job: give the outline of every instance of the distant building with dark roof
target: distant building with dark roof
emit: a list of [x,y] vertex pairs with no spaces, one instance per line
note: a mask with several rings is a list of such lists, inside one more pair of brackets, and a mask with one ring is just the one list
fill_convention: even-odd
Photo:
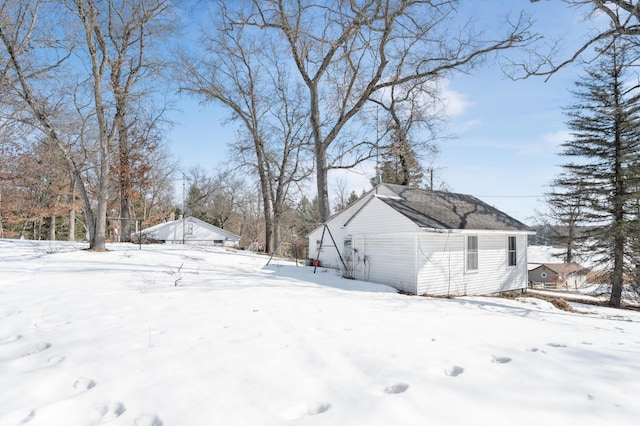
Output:
[[319,260],[320,265],[342,269],[345,276],[361,280],[386,284],[411,294],[452,295],[493,294],[527,288],[527,236],[534,233],[526,225],[472,196],[389,184],[380,184],[343,211],[333,216],[309,235],[309,250],[311,258]]
[[530,269],[528,273],[529,280],[532,287],[552,288],[561,289],[578,289],[584,287],[587,282],[588,269],[576,263],[542,263]]

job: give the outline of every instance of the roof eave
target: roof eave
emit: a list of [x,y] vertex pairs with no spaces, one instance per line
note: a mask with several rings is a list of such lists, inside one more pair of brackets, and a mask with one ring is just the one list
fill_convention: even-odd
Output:
[[426,227],[422,226],[420,227],[424,232],[443,233],[468,234],[517,234],[534,235],[537,233],[533,231],[521,230],[512,230],[508,229],[500,230],[493,230],[471,229],[452,229],[438,228]]

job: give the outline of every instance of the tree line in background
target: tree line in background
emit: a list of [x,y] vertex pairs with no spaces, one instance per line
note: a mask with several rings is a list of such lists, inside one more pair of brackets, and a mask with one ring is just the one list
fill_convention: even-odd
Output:
[[[588,54],[588,61],[602,60],[577,87],[578,104],[568,112],[573,139],[566,142],[564,155],[572,159],[553,183],[550,203],[556,210],[555,222],[569,231],[567,257],[570,261],[574,244],[590,242],[589,250],[611,265],[612,303],[617,306],[624,277],[640,277],[640,242],[635,239],[639,206],[637,194],[636,75],[624,79],[623,72],[635,63],[640,13],[638,1],[563,1],[608,18],[611,23],[566,57],[554,56],[559,50],[533,31],[533,23],[524,12],[485,32],[473,25],[473,7],[457,1],[381,0],[282,1],[259,0],[199,2],[159,0],[4,0],[0,4],[0,237],[88,239],[91,249],[104,250],[107,238],[129,241],[134,229],[187,213],[239,234],[270,252],[292,234],[304,235],[331,215],[328,176],[331,170],[349,169],[378,157],[382,181],[405,185],[432,186],[433,160],[446,116],[441,85],[454,72],[471,72],[488,60],[497,60],[512,79],[551,75]],[[166,114],[174,98],[167,93],[181,93],[225,108],[229,124],[238,130],[227,165],[211,176],[203,169],[182,170],[166,149]],[[335,196],[334,213],[358,197],[339,183]],[[315,181],[315,198],[305,196],[310,181]],[[176,187],[182,180],[184,200],[176,200]],[[582,239],[570,233],[579,226],[584,230]]]

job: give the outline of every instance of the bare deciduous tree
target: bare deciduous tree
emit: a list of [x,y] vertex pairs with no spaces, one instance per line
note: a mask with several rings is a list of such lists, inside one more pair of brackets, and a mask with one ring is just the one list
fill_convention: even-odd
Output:
[[[436,143],[438,139],[443,137],[440,133],[440,126],[444,120],[444,111],[439,101],[436,88],[422,84],[407,84],[393,86],[386,91],[389,93],[378,93],[376,98],[370,100],[377,105],[376,112],[376,127],[379,120],[378,109],[382,110],[386,119],[379,137],[379,152],[382,158],[382,162],[379,166],[382,173],[383,182],[418,187],[423,184],[425,170],[420,163],[420,156],[435,157],[438,148]],[[420,130],[426,131],[422,137],[417,136]]]
[[[506,25],[504,34],[496,39],[485,38],[471,26],[453,25],[458,1],[427,2],[418,0],[365,0],[317,2],[310,0],[291,1],[275,0],[253,0],[250,7],[238,8],[232,18],[235,25],[247,25],[274,31],[285,39],[289,58],[305,86],[313,138],[319,205],[322,220],[326,221],[330,214],[327,175],[332,165],[327,156],[345,133],[347,126],[365,106],[374,93],[389,87],[413,81],[437,80],[453,70],[469,70],[490,53],[525,45],[537,37],[529,32],[530,24],[524,15]],[[371,157],[370,153],[355,156],[358,161]],[[363,145],[364,150],[372,148]]]
[[[15,0],[3,2],[0,8],[0,39],[6,53],[6,65],[3,71],[15,97],[27,106],[37,128],[46,135],[46,141],[62,154],[83,199],[85,217],[90,237],[90,249],[105,250],[106,217],[110,186],[110,164],[115,141],[118,141],[120,169],[126,169],[120,176],[121,188],[126,186],[129,192],[131,187],[128,130],[135,120],[131,117],[128,121],[134,86],[150,74],[145,54],[151,35],[156,36],[163,31],[163,25],[154,26],[168,7],[169,1],[158,0],[139,2],[128,0],[67,0],[63,2],[43,2],[36,0]],[[66,138],[59,117],[72,104],[82,123],[75,136],[78,150],[85,150],[82,157],[91,161],[78,163],[76,154]],[[63,73],[60,66],[74,53],[72,72]],[[66,92],[54,83],[58,81],[68,82]],[[91,184],[97,188],[93,194],[89,194]],[[53,22],[52,16],[61,21]]]
[[[75,46],[74,38],[60,32],[58,28],[66,28],[61,22],[54,21],[51,17],[59,15],[52,10],[46,25],[40,14],[46,14],[45,6],[55,7],[55,5],[37,0],[18,0],[3,2],[0,12],[0,41],[3,47],[4,79],[5,88],[18,103],[23,104],[13,106],[26,110],[33,119],[32,125],[45,135],[46,141],[59,151],[77,183],[83,200],[85,217],[92,230],[91,235],[96,237],[94,216],[90,199],[82,175],[82,171],[75,162],[72,154],[55,122],[55,118],[63,101],[60,93],[52,93],[52,88],[47,84],[51,82],[52,74],[71,56]],[[90,241],[93,248],[104,248],[104,238]]]
[[[602,16],[608,17],[610,25],[603,29],[599,28],[591,32],[587,38],[576,48],[567,52],[563,47],[560,40],[554,41],[543,51],[541,46],[534,45],[529,54],[529,60],[521,62],[512,61],[505,67],[505,71],[510,77],[515,79],[533,76],[543,76],[549,78],[558,71],[582,58],[592,62],[599,54],[595,47],[608,39],[610,43],[617,36],[628,36],[632,39],[640,35],[640,0],[561,0],[570,7],[583,11],[586,19]],[[540,0],[529,0],[534,4]],[[640,41],[634,41],[638,45]]]
[[309,138],[305,112],[295,85],[291,81],[286,68],[280,63],[278,47],[268,35],[252,33],[230,22],[225,5],[223,1],[219,5],[218,21],[214,21],[215,32],[204,35],[205,52],[198,57],[183,58],[181,71],[184,75],[183,89],[209,101],[219,102],[231,111],[231,119],[241,124],[238,138],[234,146],[235,156],[241,167],[247,167],[257,175],[260,187],[264,213],[266,250],[272,252],[280,239],[280,223],[285,205],[289,198],[294,185],[308,176],[310,172],[305,156]]
[[[106,37],[111,53],[109,58],[110,76],[110,83],[113,94],[115,106],[114,124],[117,130],[118,148],[117,171],[120,199],[120,219],[122,230],[122,241],[130,241],[131,233],[131,215],[133,208],[132,201],[134,181],[133,172],[132,144],[130,130],[139,118],[139,114],[131,109],[134,100],[145,95],[140,87],[141,81],[159,74],[159,64],[151,59],[149,52],[154,42],[170,32],[170,26],[166,21],[170,4],[169,0],[147,0],[143,2],[136,0],[111,0],[106,2],[108,24],[105,29]],[[138,102],[135,107],[143,105]]]

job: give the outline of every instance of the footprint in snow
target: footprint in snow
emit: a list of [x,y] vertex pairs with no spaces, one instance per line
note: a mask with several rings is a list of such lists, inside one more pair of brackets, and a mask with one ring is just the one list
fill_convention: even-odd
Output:
[[327,412],[331,407],[331,403],[320,402],[322,403],[301,404],[290,408],[284,413],[284,417],[290,420],[296,420],[301,418],[305,416],[311,416],[321,414]]
[[24,424],[28,423],[34,418],[36,413],[35,409],[32,409],[27,415],[21,422],[20,424]]
[[391,385],[384,388],[383,392],[386,394],[397,394],[404,393],[409,387],[409,385],[405,383],[398,383]]
[[5,337],[1,338],[0,339],[0,345],[3,345],[11,343],[16,341],[23,337],[19,334],[12,334]]
[[50,348],[52,344],[44,342],[46,343],[40,343],[33,346],[22,354],[21,357],[26,357],[37,354]]
[[551,342],[552,343],[548,343],[547,346],[558,348],[564,348],[568,346],[564,344]]
[[125,412],[126,410],[125,406],[119,401],[115,401],[108,404],[95,407],[91,414],[90,419],[89,425],[94,426],[106,423],[111,421],[117,418]]
[[538,350],[538,348],[534,347],[532,348],[531,348],[527,351],[532,352],[537,352]]
[[11,311],[5,311],[1,313],[0,314],[0,319],[11,316],[20,314],[22,311],[17,310],[13,310]]
[[505,364],[510,362],[513,360],[509,357],[500,357],[492,356],[492,362],[494,363],[501,364]]
[[2,423],[2,425],[8,424],[13,425],[21,425],[28,424],[35,417],[36,413],[36,409],[20,409],[10,413],[4,416],[0,419],[6,423]]
[[83,391],[91,389],[96,386],[96,382],[93,380],[88,378],[82,377],[74,381],[73,388],[79,391]]
[[47,359],[47,365],[51,367],[52,366],[59,364],[65,360],[65,357],[60,355],[53,355]]
[[464,368],[459,366],[454,365],[446,369],[445,370],[445,375],[452,377],[456,377],[458,376],[464,372]]
[[162,421],[157,415],[149,414],[145,414],[140,416],[135,419],[135,426],[163,426],[163,422]]

